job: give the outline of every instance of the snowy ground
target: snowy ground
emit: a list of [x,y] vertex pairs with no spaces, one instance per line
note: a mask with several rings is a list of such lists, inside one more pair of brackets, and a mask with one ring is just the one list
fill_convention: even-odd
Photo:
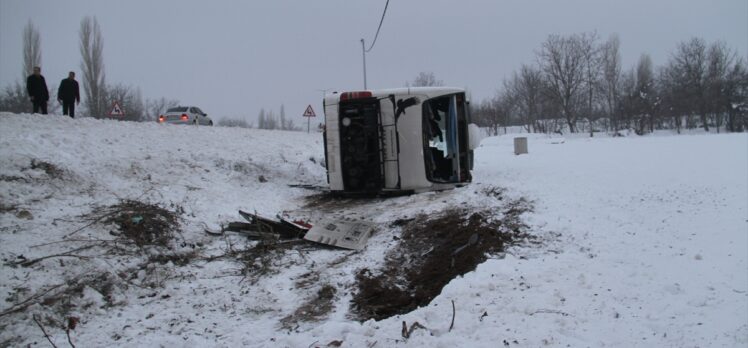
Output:
[[[116,288],[105,300],[94,284],[69,302],[70,314],[82,320],[70,334],[75,346],[325,346],[336,340],[348,347],[432,346],[733,347],[748,345],[748,134],[627,137],[623,138],[553,138],[529,135],[529,155],[512,155],[512,136],[486,138],[477,152],[473,184],[456,190],[380,200],[330,213],[354,214],[380,224],[362,253],[312,247],[283,255],[271,273],[252,281],[238,275],[239,264],[233,260],[195,261],[183,266],[168,263],[135,275],[132,284],[158,284],[152,288],[132,285]],[[314,207],[303,207],[305,197],[313,193],[287,184],[325,184],[321,134],[224,128],[168,126],[48,116],[0,114],[0,291],[5,299],[0,309],[0,346],[48,345],[47,340],[32,318],[35,314],[58,347],[68,340],[57,314],[41,302],[16,313],[3,314],[43,290],[93,274],[128,271],[135,261],[121,257],[87,254],[90,259],[47,259],[28,267],[12,265],[22,254],[27,260],[63,252],[76,246],[73,242],[47,244],[68,239],[111,239],[109,226],[88,225],[82,216],[123,199],[133,199],[185,210],[175,252],[194,250],[206,257],[253,245],[240,236],[213,237],[203,233],[203,223],[213,226],[238,219],[237,208],[272,215],[283,210],[305,209],[314,216]],[[539,246],[515,246],[502,258],[491,258],[474,271],[452,281],[428,306],[381,321],[356,322],[348,316],[354,272],[362,268],[377,268],[399,231],[388,224],[395,219],[457,206],[498,210],[497,204],[479,191],[501,186],[509,197],[525,197],[533,202],[534,211],[523,216],[531,232],[544,242]],[[289,329],[281,324],[325,284],[337,288],[332,311],[318,321],[302,322]],[[402,321],[424,325],[407,340],[401,336]],[[47,172],[38,163],[50,163],[60,170]],[[450,332],[453,300],[456,308],[454,327]],[[297,286],[311,271],[315,278]]]

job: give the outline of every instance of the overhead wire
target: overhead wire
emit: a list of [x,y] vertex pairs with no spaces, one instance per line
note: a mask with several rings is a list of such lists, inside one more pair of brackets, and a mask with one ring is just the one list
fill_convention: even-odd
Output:
[[387,0],[385,6],[379,25],[375,35],[375,37],[371,45],[368,49],[365,50],[365,52],[370,52],[373,48],[377,40],[384,19],[386,14],[389,2],[389,0]]

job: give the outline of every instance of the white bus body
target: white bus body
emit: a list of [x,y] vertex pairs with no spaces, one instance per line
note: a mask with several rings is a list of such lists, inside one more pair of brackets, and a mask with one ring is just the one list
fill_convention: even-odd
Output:
[[323,102],[325,118],[325,150],[328,179],[331,191],[335,193],[370,194],[404,193],[446,189],[465,184],[472,180],[473,149],[477,139],[470,140],[471,132],[477,137],[477,127],[470,124],[469,105],[464,89],[441,87],[418,87],[335,93],[326,95]]

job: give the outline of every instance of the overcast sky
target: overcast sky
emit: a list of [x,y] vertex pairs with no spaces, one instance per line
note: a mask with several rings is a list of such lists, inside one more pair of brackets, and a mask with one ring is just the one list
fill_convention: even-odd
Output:
[[[361,38],[371,43],[386,1],[315,0],[288,1],[88,0],[0,0],[0,88],[22,78],[22,29],[30,18],[41,34],[42,68],[49,86],[55,88],[70,69],[80,74],[78,34],[81,19],[88,14],[97,18],[103,32],[105,71],[108,83],[120,83],[140,87],[144,98],[164,97],[199,106],[213,117],[245,117],[254,124],[260,108],[278,110],[284,103],[287,116],[304,121],[300,116],[309,103],[321,117],[322,89],[353,90],[363,89]],[[642,53],[650,54],[656,66],[664,64],[678,42],[697,36],[709,41],[723,40],[743,57],[748,57],[748,0],[742,0],[422,0],[391,0],[378,41],[367,57],[369,89],[403,86],[421,71],[431,71],[448,86],[468,87],[475,102],[493,96],[504,78],[524,63],[533,63],[537,49],[549,34],[566,34],[594,31],[603,39],[614,33],[619,34],[624,68],[632,67]]]

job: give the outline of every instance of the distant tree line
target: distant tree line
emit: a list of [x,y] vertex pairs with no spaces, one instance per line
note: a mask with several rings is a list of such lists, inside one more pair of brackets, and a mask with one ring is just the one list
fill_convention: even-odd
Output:
[[414,79],[412,82],[405,82],[406,87],[427,87],[432,86],[434,87],[443,86],[444,84],[442,80],[437,80],[433,72],[420,72]]
[[[665,65],[655,67],[649,55],[642,54],[637,64],[627,70],[623,69],[620,56],[620,42],[616,34],[601,42],[596,32],[567,35],[550,35],[541,45],[534,62],[523,65],[501,84],[501,88],[493,98],[471,104],[473,120],[497,134],[499,127],[523,125],[528,132],[586,132],[605,131],[617,134],[620,130],[632,129],[639,135],[661,129],[703,128],[739,132],[748,130],[748,69],[746,60],[721,41],[708,43],[698,37],[678,43]],[[103,59],[103,40],[100,27],[95,17],[86,17],[81,20],[79,32],[79,47],[81,55],[82,114],[104,119],[116,100],[125,111],[123,119],[134,121],[153,121],[170,107],[178,105],[179,101],[163,98],[144,98],[138,88],[123,84],[107,84]],[[30,20],[23,31],[23,78],[31,74],[34,66],[41,66],[40,34]],[[18,81],[0,90],[0,111],[31,112],[31,106],[23,83]],[[279,114],[261,109],[257,121],[257,129],[299,130],[292,120],[287,118],[282,105]],[[443,82],[429,72],[422,72],[406,86],[442,86]],[[47,81],[50,88],[50,113],[58,113],[60,107],[56,100],[56,78]],[[218,125],[245,127],[254,126],[242,119],[219,120]]]
[[566,36],[550,35],[536,52],[536,62],[522,65],[510,78],[504,80],[501,88],[493,98],[472,105],[473,120],[497,133],[499,127],[523,125],[528,132],[583,132],[606,131],[615,134],[624,129],[632,129],[639,135],[659,129],[690,129],[702,127],[706,132],[711,129],[741,132],[748,129],[748,71],[745,60],[723,42],[708,43],[698,37],[679,43],[664,66],[655,67],[649,55],[642,54],[636,66],[624,71],[621,64],[619,38],[614,35],[602,43],[596,33],[583,33]]
[[[266,110],[262,107],[257,118],[257,129],[278,130],[300,131],[302,128],[295,125],[293,120],[286,117],[284,105],[281,105],[279,113],[277,116],[273,110]],[[221,119],[218,123],[219,126],[249,128],[255,128],[254,124],[240,117],[229,117]]]
[[273,129],[284,130],[298,131],[302,128],[295,125],[293,120],[286,117],[284,105],[281,105],[279,114],[277,117],[272,110],[266,112],[264,108],[259,111],[258,118],[258,123],[257,128],[262,129],[275,130]]
[[253,128],[253,124],[249,123],[245,119],[241,118],[234,118],[230,117],[228,118],[223,118],[218,121],[217,125],[219,126],[228,127],[251,128]]

